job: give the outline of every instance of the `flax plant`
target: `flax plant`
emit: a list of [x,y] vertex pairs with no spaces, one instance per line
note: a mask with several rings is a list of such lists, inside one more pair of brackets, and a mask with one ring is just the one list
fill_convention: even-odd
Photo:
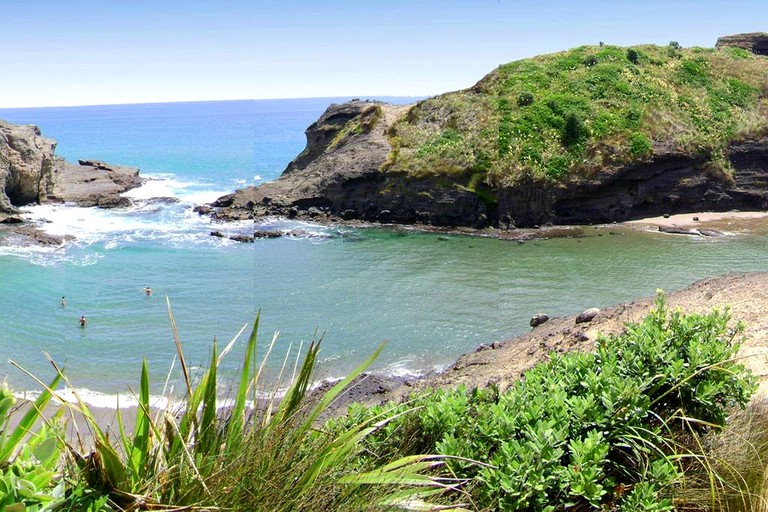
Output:
[[[363,422],[333,436],[325,436],[317,430],[319,419],[335,400],[379,355],[382,345],[354,371],[323,394],[310,400],[312,376],[322,340],[313,341],[291,372],[283,365],[280,375],[292,373],[290,382],[263,383],[263,369],[278,336],[274,336],[258,369],[256,359],[259,319],[257,315],[247,341],[232,404],[223,408],[216,398],[219,385],[219,365],[245,328],[220,353],[214,340],[209,366],[195,382],[190,374],[169,302],[168,311],[186,392],[179,406],[159,410],[151,405],[149,371],[145,360],[142,366],[134,426],[131,433],[120,410],[117,415],[117,435],[103,428],[57,366],[57,374],[74,392],[77,403],[71,406],[84,418],[93,439],[93,450],[85,455],[69,446],[77,483],[107,498],[112,510],[237,510],[357,510],[374,509],[387,502],[409,503],[408,496],[421,506],[422,498],[449,488],[450,484],[428,475],[440,468],[441,461],[419,456],[398,461],[361,481],[349,477],[346,462],[359,451],[359,442],[386,422],[387,418]],[[57,396],[51,385],[45,392]],[[278,399],[279,391],[287,386],[287,391]]]

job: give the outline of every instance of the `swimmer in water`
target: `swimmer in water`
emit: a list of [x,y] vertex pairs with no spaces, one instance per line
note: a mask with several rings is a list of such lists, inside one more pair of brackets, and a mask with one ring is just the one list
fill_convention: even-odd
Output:
[[81,316],[79,320],[79,323],[80,327],[84,327],[87,325],[88,321],[84,316]]
[[146,296],[151,296],[152,292],[151,288],[149,287],[145,287],[144,290]]

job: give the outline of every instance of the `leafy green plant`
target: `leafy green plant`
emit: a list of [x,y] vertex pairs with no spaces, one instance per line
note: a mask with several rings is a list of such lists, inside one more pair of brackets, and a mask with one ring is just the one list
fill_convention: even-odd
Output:
[[576,113],[572,112],[565,117],[565,122],[563,126],[561,138],[564,147],[571,148],[584,142],[588,136],[588,131],[583,122]]
[[[43,391],[34,402],[27,404],[27,410],[15,426],[11,427],[16,398],[4,382],[0,388],[0,418],[2,422],[2,429],[0,433],[0,510],[12,512],[52,510],[63,501],[54,488],[56,481],[56,473],[63,447],[62,436],[55,424],[60,416],[60,411],[47,418],[43,417],[43,412],[53,396],[49,391]],[[61,380],[58,375],[48,386],[56,387]],[[37,423],[42,420],[43,424],[34,430]]]
[[[434,451],[447,457],[451,474],[467,480],[463,490],[471,495],[476,508],[500,510],[556,510],[563,507],[661,511],[671,509],[677,486],[701,459],[700,445],[691,441],[699,435],[722,427],[731,408],[745,405],[755,388],[755,378],[735,360],[739,345],[735,340],[738,329],[729,328],[727,312],[714,311],[707,315],[686,315],[668,310],[661,294],[653,311],[640,323],[628,325],[622,335],[599,336],[595,352],[558,355],[528,371],[509,391],[481,390],[428,391],[414,397],[402,408],[417,408],[418,414],[404,414],[365,440],[367,449],[357,463],[361,469],[379,457],[384,459]],[[332,429],[345,426],[345,421],[357,422],[382,411],[351,408],[347,419],[334,420],[327,427]]]
[[630,152],[633,156],[637,157],[649,155],[652,151],[652,146],[651,142],[645,134],[637,132],[630,134],[629,144],[630,142]]
[[534,101],[534,97],[532,93],[525,91],[518,96],[517,105],[521,107],[532,105]]

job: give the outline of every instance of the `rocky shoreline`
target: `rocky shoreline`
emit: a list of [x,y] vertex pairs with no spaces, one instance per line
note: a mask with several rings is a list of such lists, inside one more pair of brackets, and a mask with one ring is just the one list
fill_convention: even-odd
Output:
[[[646,297],[602,309],[590,309],[580,314],[566,317],[551,318],[535,327],[529,332],[510,339],[478,347],[476,351],[462,356],[446,370],[419,378],[393,378],[374,373],[365,374],[335,403],[336,411],[344,411],[348,403],[355,402],[372,405],[405,398],[412,392],[427,388],[452,388],[462,385],[472,388],[493,385],[505,390],[527,370],[553,353],[592,350],[598,334],[620,334],[626,323],[640,321],[652,308],[654,297]],[[678,308],[686,313],[706,313],[714,309],[729,309],[733,325],[742,321],[745,326],[740,354],[744,364],[752,370],[758,378],[760,385],[757,396],[768,396],[768,272],[731,274],[699,280],[682,290],[667,293],[666,298],[671,311]]]
[[79,160],[76,165],[54,155],[56,142],[42,136],[39,129],[32,125],[20,126],[0,121],[0,243],[56,245],[62,244],[68,238],[49,235],[38,229],[34,223],[23,221],[20,208],[34,204],[54,204],[65,203],[86,207],[112,208],[130,206],[130,201],[119,194],[141,185],[143,181],[137,168],[111,165],[97,160]]

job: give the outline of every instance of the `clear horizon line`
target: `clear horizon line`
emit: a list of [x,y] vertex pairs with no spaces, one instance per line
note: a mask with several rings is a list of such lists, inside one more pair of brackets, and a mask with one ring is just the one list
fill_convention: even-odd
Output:
[[263,101],[300,100],[319,99],[358,98],[363,99],[386,98],[409,98],[420,99],[432,97],[442,93],[430,95],[400,95],[392,94],[358,95],[316,96],[288,97],[256,98],[224,99],[194,100],[149,101],[130,101],[115,103],[60,104],[30,106],[0,106],[0,110],[17,110],[51,108],[82,108],[93,107],[126,106],[151,105],[182,103],[211,103],[234,102]]

